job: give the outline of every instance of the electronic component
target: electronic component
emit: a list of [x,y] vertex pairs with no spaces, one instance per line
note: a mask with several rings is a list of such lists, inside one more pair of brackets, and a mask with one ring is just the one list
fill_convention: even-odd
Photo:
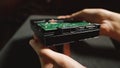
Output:
[[42,19],[38,20],[31,20],[31,25],[33,32],[34,30],[35,35],[39,37],[42,43],[48,46],[56,44],[60,44],[68,42],[70,42],[68,43],[72,42],[85,39],[90,38],[91,38],[95,37],[99,35],[99,31],[100,25],[95,23],[91,23],[84,21],[78,21],[70,20],[54,19]]

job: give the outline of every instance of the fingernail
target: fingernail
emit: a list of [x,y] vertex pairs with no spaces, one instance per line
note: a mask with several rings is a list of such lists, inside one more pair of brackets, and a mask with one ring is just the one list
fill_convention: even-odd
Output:
[[34,41],[32,38],[29,42],[30,46],[31,45],[35,42]]
[[66,18],[64,16],[60,16],[56,17],[59,19]]

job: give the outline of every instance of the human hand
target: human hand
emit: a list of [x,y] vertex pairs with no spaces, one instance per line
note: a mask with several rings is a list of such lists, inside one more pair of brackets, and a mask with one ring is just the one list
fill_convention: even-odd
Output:
[[56,51],[51,50],[51,49],[44,46],[37,41],[37,39],[32,39],[31,41],[30,39],[30,44],[35,51],[39,57],[39,59],[41,63],[42,68],[86,68],[80,64],[76,61],[69,57],[63,54],[55,52]]
[[97,23],[101,24],[100,30],[100,34],[102,35],[106,35],[107,36],[112,37],[112,38],[117,40],[120,41],[120,14],[113,12],[103,9],[86,9],[79,11],[70,15],[59,16],[58,18],[62,19],[71,18],[77,20],[84,20],[90,22]]

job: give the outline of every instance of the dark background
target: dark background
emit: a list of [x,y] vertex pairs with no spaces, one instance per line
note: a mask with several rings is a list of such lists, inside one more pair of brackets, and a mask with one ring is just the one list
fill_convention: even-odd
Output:
[[1,0],[0,3],[0,48],[2,48],[5,44],[13,35],[17,30],[24,22],[27,18],[28,16],[33,15],[61,15],[70,14],[77,11],[87,8],[102,8],[106,9],[116,12],[120,13],[119,0]]

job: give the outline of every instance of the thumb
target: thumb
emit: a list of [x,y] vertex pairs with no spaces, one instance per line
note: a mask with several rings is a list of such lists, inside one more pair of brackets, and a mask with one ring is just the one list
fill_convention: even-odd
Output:
[[39,56],[43,56],[42,57],[51,59],[53,61],[57,62],[59,58],[60,60],[61,57],[58,56],[63,56],[61,54],[54,51],[46,47],[47,48],[43,47],[44,46],[37,41],[33,39],[31,40],[29,41],[31,42],[29,42],[31,46]]
[[65,55],[54,51],[48,48],[42,47],[42,45],[38,42],[34,41],[36,40],[31,40],[30,43],[33,48],[37,53],[40,57],[41,56],[40,58],[39,56],[40,60],[41,58],[43,62],[41,62],[45,64],[44,65],[49,63],[45,63],[43,60],[48,60],[50,64],[51,63],[54,64],[60,67],[61,68],[79,68],[77,67],[82,68],[86,68],[80,64],[76,61],[69,57]]
[[41,50],[40,51],[40,55],[45,58],[50,60],[54,65],[56,65],[61,68],[86,68],[84,66],[79,63],[68,56],[65,55],[54,51],[50,49],[46,48],[45,48]]

